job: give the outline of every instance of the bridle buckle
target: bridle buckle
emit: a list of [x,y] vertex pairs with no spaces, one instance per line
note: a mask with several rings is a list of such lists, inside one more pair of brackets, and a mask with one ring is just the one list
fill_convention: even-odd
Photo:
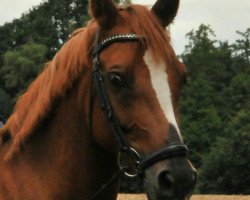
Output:
[[121,171],[122,170],[126,176],[131,177],[135,177],[141,173],[140,167],[141,163],[141,157],[139,153],[134,149],[130,147],[129,149],[123,149],[119,151],[118,156],[118,165]]

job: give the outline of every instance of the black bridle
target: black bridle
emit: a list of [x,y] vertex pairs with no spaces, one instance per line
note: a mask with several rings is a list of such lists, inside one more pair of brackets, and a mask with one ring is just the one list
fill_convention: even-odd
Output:
[[[93,51],[93,80],[92,80],[95,85],[98,97],[99,97],[101,106],[105,113],[112,130],[113,135],[117,142],[119,148],[118,159],[118,164],[121,172],[127,176],[132,177],[143,174],[146,169],[158,161],[168,158],[177,157],[186,157],[188,153],[188,149],[186,145],[180,143],[180,144],[169,145],[143,159],[143,158],[136,150],[131,147],[126,138],[121,125],[117,117],[114,112],[111,104],[109,100],[108,94],[105,83],[104,76],[102,69],[102,64],[99,57],[101,52],[107,47],[114,43],[132,41],[137,42],[143,39],[143,36],[139,36],[133,33],[125,34],[114,35],[106,39],[99,43],[95,44]],[[98,42],[98,34],[96,34],[96,39]],[[91,199],[95,199],[96,195]]]

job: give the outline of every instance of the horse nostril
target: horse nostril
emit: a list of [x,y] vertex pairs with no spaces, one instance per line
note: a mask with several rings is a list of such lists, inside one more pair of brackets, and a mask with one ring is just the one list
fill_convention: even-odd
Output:
[[166,198],[170,198],[177,197],[182,198],[187,196],[188,195],[193,191],[196,184],[197,178],[197,172],[195,171],[189,171],[189,173],[185,171],[187,173],[175,173],[173,170],[171,173],[171,171],[167,169],[160,172],[157,177],[158,188],[161,195],[162,195]]
[[165,195],[170,197],[174,195],[173,192],[174,194],[174,182],[175,182],[173,177],[167,169],[166,171],[162,171],[158,176],[158,184],[159,188]]

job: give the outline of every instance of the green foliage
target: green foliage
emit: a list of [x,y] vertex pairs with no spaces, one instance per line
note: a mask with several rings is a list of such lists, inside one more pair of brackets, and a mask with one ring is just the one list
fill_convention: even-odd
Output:
[[250,145],[249,147],[250,135],[249,131],[250,129],[250,107],[248,107],[248,110],[242,110],[231,120],[226,129],[227,133],[227,137],[221,137],[217,138],[216,142],[209,154],[204,156],[203,160],[203,164],[201,168],[200,175],[200,181],[198,186],[198,190],[203,193],[213,193],[236,194],[249,194],[250,190],[249,186],[250,180],[249,172],[250,166]]
[[21,18],[14,20],[10,23],[6,23],[4,26],[0,27],[0,57],[4,52],[8,50],[12,50],[20,46],[25,44],[30,41],[40,44],[45,44],[48,48],[47,58],[51,59],[58,50],[63,43],[67,40],[72,31],[78,28],[83,26],[88,18],[87,9],[88,0],[67,0],[63,1],[57,0],[47,0],[49,1],[44,1],[38,6],[34,7],[28,12],[23,14]]
[[248,63],[249,63],[250,59],[250,28],[249,28],[244,32],[237,31],[237,33],[243,38],[241,39],[236,40],[236,44],[232,45],[234,46],[235,53],[242,58]]
[[185,133],[185,138],[189,147],[192,150],[191,155],[191,160],[194,161],[196,166],[201,166],[201,159],[204,152],[208,151],[210,143],[213,142],[213,137],[207,134],[208,132],[212,134],[216,134],[220,132],[221,126],[221,120],[219,116],[218,112],[214,104],[214,90],[209,84],[207,80],[204,77],[200,76],[193,80],[189,80],[185,89],[184,93],[182,97],[183,101],[181,106],[183,115],[181,118],[182,128]]
[[9,115],[11,111],[12,107],[11,101],[11,97],[1,88],[0,89],[0,115],[2,115],[6,120]]
[[191,150],[190,157],[198,169],[199,173],[198,192],[205,193],[249,193],[250,180],[248,175],[250,167],[249,163],[250,148],[249,150],[250,132],[250,67],[249,56],[250,44],[249,46],[250,29],[243,33],[238,31],[241,38],[231,45],[226,42],[217,41],[213,39],[215,35],[211,28],[202,24],[197,31],[192,31],[186,35],[190,41],[181,57],[181,58],[188,68],[189,74],[188,84],[184,87],[181,109],[182,116],[181,119],[184,136]]
[[[0,27],[0,65],[1,63],[1,56],[8,50],[12,50],[18,47],[18,46],[26,44],[29,40],[39,44],[45,44],[48,48],[47,59],[51,59],[61,46],[68,38],[74,30],[78,28],[83,27],[89,18],[88,11],[88,0],[47,0],[49,1],[44,1],[39,5],[33,8],[26,13],[24,13],[20,19],[16,19],[12,22]],[[116,0],[117,3],[126,4],[130,3],[130,0]]]
[[17,50],[11,51],[7,51],[4,55],[4,64],[0,72],[2,75],[4,86],[5,91],[13,98],[25,89],[30,83],[38,74],[45,59],[47,51],[47,47],[43,45],[31,43],[29,43],[19,47]]

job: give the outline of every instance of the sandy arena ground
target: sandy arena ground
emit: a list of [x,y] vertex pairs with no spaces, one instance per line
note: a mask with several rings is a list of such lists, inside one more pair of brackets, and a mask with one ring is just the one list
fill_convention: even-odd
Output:
[[[250,194],[249,196],[233,195],[195,195],[193,196],[192,196],[191,200],[250,200]],[[143,194],[139,195],[121,194],[118,196],[118,200],[147,200],[146,196]]]

